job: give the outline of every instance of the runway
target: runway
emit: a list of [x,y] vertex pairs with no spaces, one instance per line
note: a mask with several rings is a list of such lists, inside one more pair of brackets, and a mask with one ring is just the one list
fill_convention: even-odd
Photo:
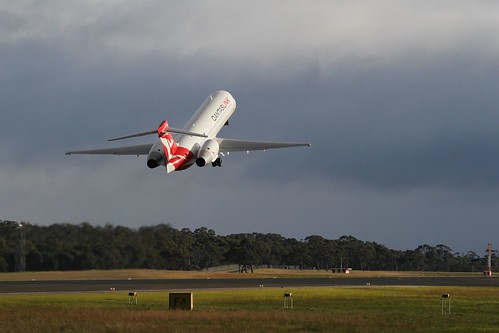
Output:
[[370,278],[267,278],[235,279],[157,279],[113,280],[79,280],[45,281],[0,281],[0,293],[44,293],[67,292],[104,292],[114,288],[118,291],[186,290],[217,289],[233,289],[267,287],[273,288],[306,287],[363,286],[459,286],[482,287],[499,287],[499,278],[478,276],[476,277],[416,277],[392,278],[388,277]]

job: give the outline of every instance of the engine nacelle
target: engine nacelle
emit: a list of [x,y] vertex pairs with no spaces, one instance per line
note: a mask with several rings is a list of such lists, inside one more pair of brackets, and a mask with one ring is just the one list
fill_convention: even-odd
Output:
[[204,142],[199,151],[197,156],[196,163],[197,165],[201,167],[216,160],[218,156],[219,150],[219,146],[218,142],[214,139],[209,139]]
[[151,148],[148,154],[147,161],[147,166],[152,169],[157,167],[161,165],[165,166],[166,164],[166,156],[162,145],[160,142],[156,142]]

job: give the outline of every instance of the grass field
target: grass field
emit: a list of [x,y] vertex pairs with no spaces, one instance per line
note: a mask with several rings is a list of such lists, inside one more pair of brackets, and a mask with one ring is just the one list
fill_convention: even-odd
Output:
[[[129,305],[127,293],[104,293],[4,295],[0,298],[0,332],[228,332],[423,332],[499,332],[499,288],[440,287],[365,287],[359,288],[344,288],[332,287],[322,288],[268,289],[200,291],[194,292],[194,311],[168,311],[168,292],[139,292],[137,305]],[[451,315],[441,313],[441,293],[451,293]],[[294,310],[283,310],[283,292],[293,292]]]

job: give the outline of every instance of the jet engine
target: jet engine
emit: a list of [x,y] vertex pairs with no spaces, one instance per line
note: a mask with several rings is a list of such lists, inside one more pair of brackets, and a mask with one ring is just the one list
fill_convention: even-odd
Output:
[[161,165],[165,166],[166,164],[165,157],[165,153],[162,145],[160,142],[156,142],[151,148],[148,154],[147,161],[147,166],[152,169],[157,167]]
[[204,142],[199,151],[197,156],[196,163],[200,167],[204,166],[209,163],[213,162],[217,159],[219,151],[219,146],[218,142],[214,139],[209,139]]

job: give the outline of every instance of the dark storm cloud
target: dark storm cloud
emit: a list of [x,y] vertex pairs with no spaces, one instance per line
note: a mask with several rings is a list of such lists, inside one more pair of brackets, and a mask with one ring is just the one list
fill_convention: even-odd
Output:
[[[1,219],[29,220],[34,223],[75,222],[111,223],[132,226],[167,222],[178,228],[207,226],[221,233],[244,232],[275,232],[299,238],[315,233],[331,238],[347,234],[401,248],[415,247],[422,243],[443,243],[462,249],[477,248],[494,229],[493,221],[498,218],[498,134],[499,48],[497,4],[483,1],[431,2],[380,1],[318,2],[316,7],[294,0],[284,7],[279,3],[181,3],[162,1],[64,4],[56,2],[18,1],[0,5],[0,143]],[[238,110],[220,136],[247,139],[312,142],[312,147],[250,154],[230,154],[222,168],[193,169],[165,177],[163,170],[148,170],[143,158],[63,156],[66,150],[108,146],[107,138],[155,128],[163,118],[180,128],[209,93],[218,89],[228,89],[237,100]],[[153,137],[134,140],[130,144],[153,141]]]
[[[266,99],[258,101],[270,111],[278,109],[299,111],[305,116],[303,120],[297,121],[299,114],[292,120],[285,120],[284,130],[297,139],[304,134],[303,123],[309,122],[310,129],[306,134],[313,143],[314,162],[313,174],[321,173],[333,181],[352,181],[364,186],[397,190],[418,187],[433,186],[451,189],[476,188],[497,188],[499,179],[496,175],[499,165],[497,124],[499,115],[495,110],[499,100],[494,91],[498,89],[497,74],[499,69],[496,64],[485,64],[478,70],[467,61],[458,59],[451,66],[439,58],[423,65],[399,64],[358,73],[342,72],[328,78],[319,80],[307,78],[294,83],[296,87],[278,87],[271,89],[278,97],[276,103]],[[293,153],[285,156],[284,164],[298,164]],[[263,166],[256,173],[262,172]]]
[[[356,87],[343,93],[340,98],[349,102],[337,105],[337,123],[332,116],[328,125],[330,133],[330,155],[323,165],[334,175],[349,177],[371,186],[382,187],[408,187],[432,185],[453,188],[470,187],[497,187],[498,179],[495,175],[499,163],[496,126],[499,116],[494,110],[499,100],[495,97],[497,66],[491,63],[483,72],[478,74],[472,69],[466,68],[466,62],[448,66],[439,61],[425,66],[412,67],[394,67],[379,71],[365,73],[354,82],[343,80],[347,87]],[[328,141],[327,136],[323,136],[319,142]]]

